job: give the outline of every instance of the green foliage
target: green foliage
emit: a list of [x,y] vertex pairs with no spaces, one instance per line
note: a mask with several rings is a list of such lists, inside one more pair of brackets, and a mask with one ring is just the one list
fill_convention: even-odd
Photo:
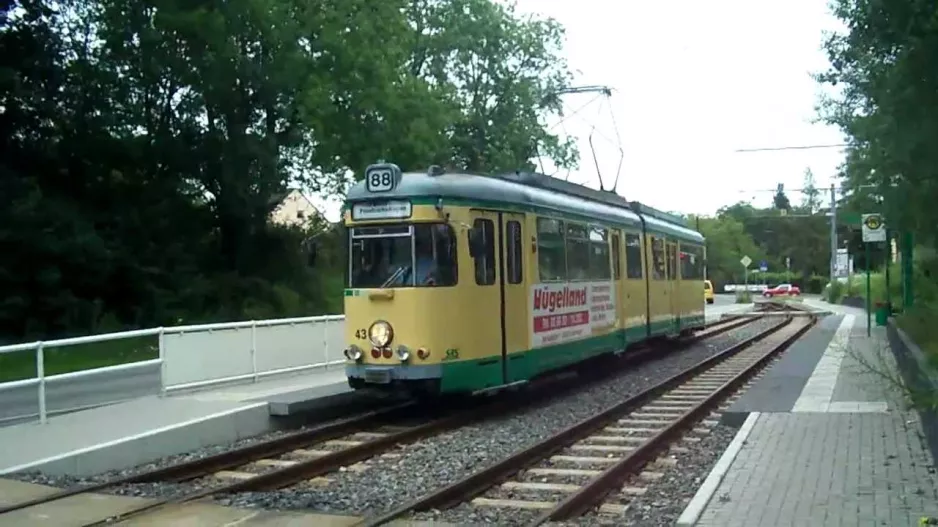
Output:
[[826,290],[825,300],[831,303],[840,303],[846,292],[846,284],[836,280],[830,283],[830,286]]
[[[341,194],[351,174],[382,157],[411,170],[435,164],[481,171],[524,169],[535,151],[566,167],[576,163],[576,152],[545,129],[543,117],[559,107],[551,95],[570,78],[560,54],[563,30],[555,21],[523,18],[495,0],[340,1],[246,0],[219,3],[134,0],[7,1],[0,9],[0,150],[0,290],[0,342],[55,337],[150,326],[341,312],[345,246],[342,230],[319,220],[300,228],[270,225],[269,214],[288,187]],[[308,265],[307,252],[313,238],[319,249],[315,266]]]
[[747,304],[753,302],[751,293],[748,291],[742,290],[736,292],[735,297],[735,303],[740,304]]
[[[769,267],[769,273],[749,273],[749,282],[773,285],[786,282],[798,285],[806,293],[821,293],[826,282],[821,276],[829,267],[829,220],[822,215],[812,215],[807,208],[792,207],[792,215],[782,215],[780,209],[757,209],[745,203],[740,203],[720,210],[716,217],[699,217],[699,229],[707,239],[708,276],[719,292],[726,283],[743,283],[745,272],[739,260],[747,254],[754,262],[750,269],[756,269],[759,262],[765,260]],[[691,218],[691,225],[697,224],[697,218]],[[790,264],[790,272],[786,266],[786,257]]]
[[[938,208],[934,205],[938,190],[938,149],[934,149],[934,138],[938,133],[938,70],[934,66],[938,57],[938,18],[932,3],[915,0],[872,2],[866,0],[833,0],[833,13],[842,21],[846,31],[828,36],[825,46],[831,67],[817,79],[836,87],[837,96],[824,99],[819,109],[822,120],[840,127],[848,137],[849,147],[841,172],[845,194],[842,204],[843,210],[856,213],[879,212],[884,214],[887,226],[895,232],[911,232],[917,244],[916,252],[925,254],[915,262],[914,303],[904,309],[899,321],[922,347],[938,358],[938,333],[933,329],[938,310],[935,287],[938,268],[934,256],[938,243]],[[872,299],[881,300],[885,295],[885,281],[877,276],[872,285]],[[883,259],[874,254],[870,262],[863,262],[861,268],[876,268]],[[858,236],[853,234],[850,247],[858,249]],[[863,288],[851,284],[852,292],[863,294]],[[891,287],[894,299],[898,290]]]

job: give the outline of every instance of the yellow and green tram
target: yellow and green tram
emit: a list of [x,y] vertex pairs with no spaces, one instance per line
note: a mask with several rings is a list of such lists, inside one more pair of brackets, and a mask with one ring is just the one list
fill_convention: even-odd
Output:
[[350,189],[343,214],[349,242],[348,285],[345,294],[347,376],[353,388],[377,387],[438,394],[475,392],[526,382],[533,377],[604,354],[620,353],[633,343],[656,337],[672,337],[704,325],[703,272],[705,239],[679,218],[627,200],[609,191],[598,191],[539,174],[518,173],[499,176],[447,173],[435,166],[425,173],[404,173],[394,164],[377,164],[367,168],[364,179]]

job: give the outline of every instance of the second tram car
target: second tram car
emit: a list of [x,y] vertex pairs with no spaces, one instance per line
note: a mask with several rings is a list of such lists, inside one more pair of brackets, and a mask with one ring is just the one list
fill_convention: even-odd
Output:
[[347,375],[352,388],[381,387],[436,394],[466,393],[520,383],[547,372],[603,354],[620,353],[633,343],[660,336],[673,336],[704,326],[703,272],[705,239],[680,218],[634,203],[608,191],[598,191],[539,174],[518,173],[499,176],[447,173],[435,167],[424,173],[402,173],[393,163],[368,166],[364,179],[349,191],[344,216],[349,242],[348,281],[345,293]]

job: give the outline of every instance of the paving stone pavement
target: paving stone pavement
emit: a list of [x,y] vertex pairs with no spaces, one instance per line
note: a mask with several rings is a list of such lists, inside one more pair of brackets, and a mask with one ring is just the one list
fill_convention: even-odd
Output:
[[906,408],[884,328],[873,328],[872,338],[866,338],[865,315],[847,314],[836,339],[832,340],[792,412],[753,413],[749,433],[695,525],[711,527],[760,526],[917,526],[923,516],[938,517],[938,468],[927,449],[917,413]]

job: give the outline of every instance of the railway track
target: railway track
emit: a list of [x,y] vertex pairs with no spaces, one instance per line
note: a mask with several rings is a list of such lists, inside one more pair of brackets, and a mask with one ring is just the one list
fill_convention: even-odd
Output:
[[377,526],[419,512],[448,509],[457,505],[511,509],[530,517],[530,525],[573,519],[590,511],[613,520],[624,513],[632,496],[644,494],[644,485],[664,475],[659,471],[674,464],[668,454],[683,448],[679,443],[698,441],[715,422],[706,420],[709,414],[815,323],[815,317],[788,317],[772,327],[617,405],[582,421],[485,469],[384,514],[362,521],[358,527]]
[[[461,402],[465,407],[451,408],[442,416],[414,424],[415,415],[427,409],[415,403],[406,403],[344,419],[321,426],[209,456],[89,486],[68,489],[43,497],[0,508],[0,524],[4,514],[45,504],[80,494],[100,492],[135,484],[158,483],[180,484],[179,493],[123,513],[86,524],[86,526],[108,524],[209,497],[240,492],[275,490],[293,486],[329,484],[325,476],[340,469],[355,470],[366,460],[380,456],[395,456],[394,450],[415,441],[469,424],[474,421],[521,410],[545,401],[540,387],[528,391],[510,394],[478,403]],[[675,342],[675,349],[742,327],[755,321],[756,317],[728,317],[710,324],[703,329]],[[562,379],[542,383],[551,397],[562,396],[583,386],[582,380]],[[621,367],[661,357],[661,348],[638,349],[621,359]],[[599,377],[614,375],[617,369],[601,370]]]

